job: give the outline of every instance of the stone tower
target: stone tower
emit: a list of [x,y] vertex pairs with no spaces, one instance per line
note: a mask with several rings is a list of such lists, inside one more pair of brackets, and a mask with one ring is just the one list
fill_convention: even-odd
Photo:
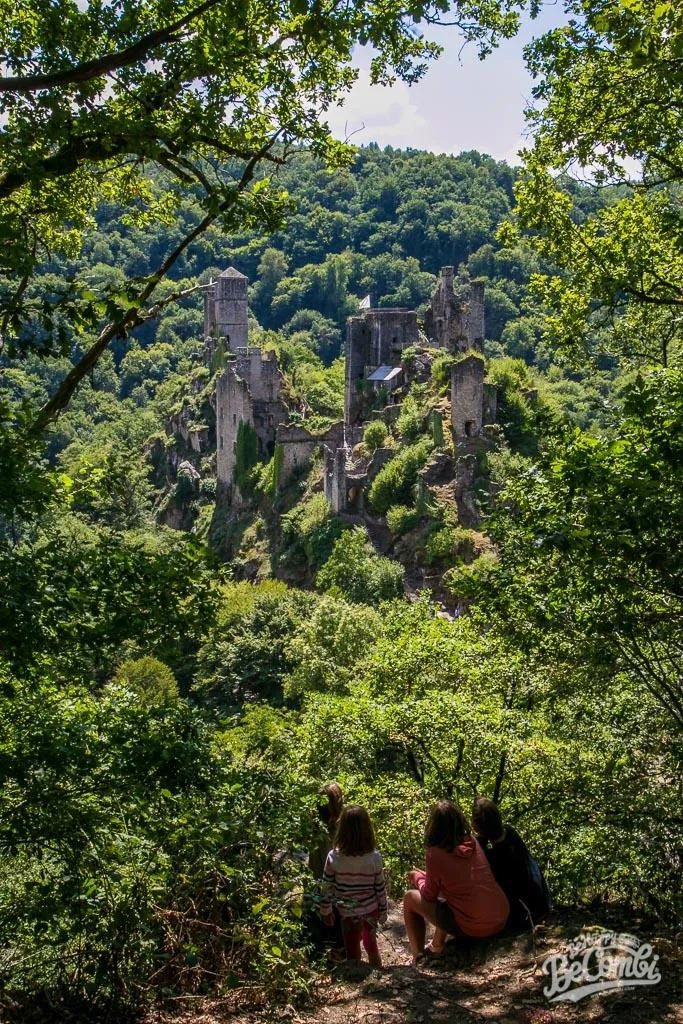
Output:
[[248,347],[248,311],[247,298],[248,278],[233,267],[229,267],[210,285],[205,294],[204,311],[204,337],[224,338],[226,350],[234,352]]
[[451,368],[451,409],[453,434],[456,441],[461,441],[477,437],[482,429],[485,411],[484,394],[485,363],[483,357],[475,355],[468,355],[457,361]]
[[477,281],[469,283],[469,296],[465,304],[459,301],[454,290],[454,267],[443,267],[436,289],[425,315],[425,329],[431,343],[454,353],[471,350],[483,352],[484,330],[484,284]]

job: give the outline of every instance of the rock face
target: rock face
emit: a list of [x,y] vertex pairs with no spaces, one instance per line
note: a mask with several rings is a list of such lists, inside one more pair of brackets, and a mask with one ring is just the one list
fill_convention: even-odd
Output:
[[425,315],[425,325],[427,336],[431,344],[454,353],[472,350],[483,353],[484,327],[484,285],[480,282],[469,282],[469,296],[467,302],[461,303],[454,292],[454,267],[447,266],[442,268],[438,284]]

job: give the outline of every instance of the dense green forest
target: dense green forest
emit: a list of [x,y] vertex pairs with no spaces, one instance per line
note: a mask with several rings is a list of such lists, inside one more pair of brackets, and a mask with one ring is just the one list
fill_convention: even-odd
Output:
[[[371,811],[396,897],[406,870],[421,860],[425,811],[445,794],[469,810],[476,794],[493,797],[528,840],[561,907],[617,906],[671,933],[681,922],[681,571],[683,376],[681,369],[680,126],[639,106],[630,73],[656,97],[680,94],[681,15],[674,5],[569,3],[575,26],[534,43],[527,57],[538,76],[535,140],[520,170],[473,151],[450,157],[411,150],[341,147],[313,115],[345,89],[349,49],[359,38],[378,47],[376,77],[417,75],[432,49],[406,28],[403,8],[298,4],[249,13],[247,47],[230,12],[200,14],[201,31],[157,40],[168,61],[165,79],[137,51],[110,93],[101,89],[100,54],[128,46],[170,14],[153,0],[124,15],[71,9],[55,41],[55,7],[41,3],[41,26],[21,6],[0,32],[16,84],[0,93],[7,119],[0,132],[0,587],[0,1012],[13,1019],[122,1016],[178,995],[248,991],[254,1005],[304,1000],[321,971],[306,928],[319,896],[300,854],[320,839],[317,788],[331,779]],[[332,512],[322,494],[320,457],[279,493],[273,462],[242,466],[247,509],[236,516],[220,502],[212,447],[202,457],[199,483],[177,471],[177,415],[203,424],[222,363],[205,359],[202,288],[230,264],[249,277],[250,342],[275,350],[293,420],[322,430],[344,416],[344,324],[369,292],[383,305],[425,310],[444,264],[486,284],[486,379],[498,388],[498,428],[478,462],[473,497],[480,524],[466,529],[446,500],[417,486],[421,469],[458,452],[440,419],[448,401],[449,357],[435,353],[425,378],[406,389],[396,421],[366,426],[361,453],[391,452],[369,491],[371,529]],[[512,6],[454,4],[462,29],[482,51],[516,29]],[[614,120],[597,125],[592,108],[598,83],[612,93]],[[411,586],[414,565],[439,578],[437,589]],[[272,54],[272,36],[281,30],[294,40],[288,57]],[[570,174],[576,162],[593,168],[593,182],[578,184]],[[623,169],[627,156],[641,162],[637,183]],[[594,55],[604,41],[616,63]],[[80,69],[71,81],[63,53]],[[423,4],[414,19],[439,13]]]

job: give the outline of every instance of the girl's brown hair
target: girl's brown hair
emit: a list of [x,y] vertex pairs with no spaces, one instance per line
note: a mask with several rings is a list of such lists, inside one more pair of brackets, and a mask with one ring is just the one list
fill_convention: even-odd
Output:
[[341,853],[350,856],[360,856],[373,852],[376,847],[375,836],[371,820],[364,807],[357,805],[350,805],[342,810],[337,826],[334,843]]
[[472,820],[477,832],[483,839],[492,840],[498,839],[503,831],[503,824],[500,812],[496,804],[487,798],[479,796],[474,800]]
[[447,800],[441,800],[433,808],[430,814],[425,831],[425,845],[429,847],[439,847],[447,851],[451,852],[462,842],[465,837],[470,835],[470,828],[466,818],[461,809],[455,804]]
[[318,792],[318,810],[321,821],[330,829],[335,827],[340,816],[343,807],[344,797],[341,787],[335,782],[322,786]]

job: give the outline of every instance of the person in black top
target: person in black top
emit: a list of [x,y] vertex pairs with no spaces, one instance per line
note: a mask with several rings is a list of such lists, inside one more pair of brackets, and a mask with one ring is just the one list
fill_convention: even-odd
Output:
[[506,895],[510,904],[509,928],[520,929],[537,923],[545,918],[551,910],[551,899],[547,884],[538,864],[531,856],[522,838],[512,826],[504,823],[497,805],[484,797],[476,797],[473,808],[472,823],[475,832],[484,849],[495,879]]

